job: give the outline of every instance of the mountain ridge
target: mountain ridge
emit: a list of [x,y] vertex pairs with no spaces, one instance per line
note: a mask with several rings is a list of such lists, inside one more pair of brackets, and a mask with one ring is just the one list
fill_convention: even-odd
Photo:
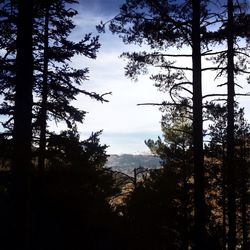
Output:
[[150,154],[111,154],[108,158],[108,160],[105,166],[112,169],[112,170],[122,172],[127,174],[131,174],[135,168],[142,167],[146,169],[153,169],[161,167],[160,162],[160,158],[154,155]]

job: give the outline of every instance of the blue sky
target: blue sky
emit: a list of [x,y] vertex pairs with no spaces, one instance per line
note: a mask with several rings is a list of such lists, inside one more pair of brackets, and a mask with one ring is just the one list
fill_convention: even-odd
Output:
[[[89,67],[90,71],[89,75],[90,79],[84,83],[84,89],[91,91],[95,91],[99,93],[112,92],[112,95],[108,97],[109,103],[100,103],[90,99],[88,97],[80,95],[74,105],[88,112],[85,120],[83,124],[79,124],[78,128],[81,134],[82,139],[87,138],[92,131],[104,130],[101,138],[101,142],[109,145],[108,153],[114,154],[129,153],[135,153],[150,152],[143,141],[147,139],[156,139],[161,133],[160,123],[161,115],[157,107],[141,106],[137,106],[138,103],[149,102],[161,102],[165,99],[165,95],[157,90],[147,76],[140,78],[138,82],[134,82],[124,77],[124,69],[126,62],[118,56],[125,51],[138,49],[139,48],[124,45],[121,39],[107,31],[105,34],[100,34],[100,39],[101,47],[96,60],[91,60],[81,57],[75,57],[73,63],[76,67],[85,66]],[[121,1],[113,0],[107,1],[80,1],[80,5],[76,6],[79,13],[75,19],[76,28],[72,35],[72,39],[78,40],[85,34],[89,32],[98,35],[95,27],[101,20],[105,21],[115,16],[118,12]]]
[[[116,36],[107,31],[105,34],[100,34],[100,39],[101,47],[96,60],[91,60],[81,57],[75,57],[73,63],[75,67],[89,67],[90,71],[90,80],[84,83],[84,89],[91,91],[95,91],[99,93],[112,92],[112,95],[108,97],[109,103],[102,104],[81,95],[74,105],[88,112],[85,120],[83,124],[79,124],[78,128],[82,138],[83,139],[87,138],[91,132],[103,130],[101,142],[109,145],[108,153],[112,154],[131,153],[135,154],[149,151],[145,145],[143,140],[150,139],[157,139],[161,134],[160,122],[161,114],[157,107],[149,106],[137,106],[138,103],[149,102],[161,102],[167,99],[167,95],[158,91],[153,84],[148,78],[150,76],[143,76],[136,83],[124,77],[124,67],[127,62],[119,58],[120,54],[125,51],[132,51],[140,49],[135,46],[127,46]],[[97,35],[95,27],[101,20],[105,22],[113,17],[118,13],[122,0],[98,0],[86,1],[80,0],[80,5],[75,6],[79,13],[75,19],[76,28],[70,38],[77,40],[82,38],[84,34],[91,32]],[[204,93],[210,93],[215,91],[212,74],[204,76]],[[241,99],[243,106],[249,107],[249,98],[245,97]],[[216,92],[226,93],[225,88],[216,90]],[[250,120],[249,113],[247,112],[248,121]],[[185,62],[190,65],[191,61]],[[63,128],[59,126],[59,129]]]

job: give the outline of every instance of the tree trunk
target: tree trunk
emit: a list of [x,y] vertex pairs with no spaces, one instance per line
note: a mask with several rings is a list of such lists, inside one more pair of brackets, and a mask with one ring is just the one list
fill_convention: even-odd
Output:
[[[241,186],[242,184],[241,191],[241,214],[242,222],[241,220],[242,236],[242,250],[249,250],[248,237],[248,231],[247,208],[247,192],[246,181],[247,183],[246,177],[248,173],[247,174],[245,170],[244,172],[244,176],[242,176],[242,180]],[[245,163],[243,167],[246,167]]]
[[189,246],[189,232],[188,213],[188,190],[188,184],[187,186],[188,178],[187,170],[185,146],[183,144],[183,157],[182,161],[183,173],[182,180],[183,184],[182,201],[183,219],[183,233],[182,250],[188,250]]
[[241,221],[242,239],[242,250],[249,250],[248,237],[248,218],[247,220],[248,215],[247,210],[248,190],[247,185],[248,179],[247,162],[246,142],[246,134],[245,131],[242,140],[242,144],[243,144],[240,150],[241,154],[241,159],[243,163],[240,167],[240,177],[241,183],[240,181],[241,203]]
[[192,16],[192,53],[193,75],[193,135],[194,157],[194,205],[195,215],[194,219],[195,247],[196,250],[206,249],[205,214],[205,208],[204,185],[204,163],[203,140],[203,128],[202,105],[202,91],[201,68],[201,50],[200,45],[201,41],[200,36],[200,0],[192,0],[193,13]]
[[223,250],[226,250],[226,246],[227,240],[226,241],[227,228],[226,211],[227,211],[226,206],[227,208],[226,197],[226,193],[227,195],[226,188],[226,174],[225,167],[226,163],[225,156],[225,144],[223,140],[222,152],[223,156],[222,154],[222,211],[223,215],[222,228],[222,234],[223,232],[222,238]]
[[45,13],[44,34],[44,52],[43,69],[43,73],[42,94],[42,100],[40,114],[40,129],[39,150],[38,167],[39,173],[39,177],[42,178],[45,166],[45,162],[46,142],[46,138],[47,116],[47,110],[48,88],[48,57],[49,35],[48,33],[49,29],[49,7],[48,3],[46,3],[45,9]]
[[14,232],[13,239],[14,249],[30,249],[30,198],[30,184],[32,160],[31,150],[32,132],[32,108],[33,100],[32,96],[33,76],[33,66],[32,43],[32,19],[33,5],[32,0],[23,0],[18,2],[18,8],[17,41],[16,74],[15,102],[14,113],[14,125],[13,136],[14,148],[12,169],[13,173],[12,187],[13,215],[13,228]]
[[227,53],[227,58],[228,62],[227,71],[228,78],[227,85],[228,92],[227,107],[227,113],[228,111],[227,120],[228,124],[227,125],[227,178],[228,184],[227,182],[228,190],[228,221],[229,225],[228,240],[228,250],[235,250],[236,246],[236,209],[235,178],[234,153],[235,149],[234,128],[234,97],[235,93],[234,86],[234,50],[233,46],[234,42],[233,29],[233,0],[228,0],[228,15],[227,38],[227,44],[228,48]]

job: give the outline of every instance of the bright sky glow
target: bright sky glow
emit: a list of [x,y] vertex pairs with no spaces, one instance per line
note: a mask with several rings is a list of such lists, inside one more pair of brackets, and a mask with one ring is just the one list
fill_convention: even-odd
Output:
[[[161,102],[166,99],[166,94],[160,92],[154,87],[152,82],[148,80],[148,76],[141,76],[138,82],[133,82],[124,76],[124,68],[126,64],[124,60],[119,58],[120,54],[125,51],[134,51],[136,47],[126,46],[117,36],[113,36],[108,30],[107,33],[100,35],[101,48],[99,52],[96,60],[91,60],[81,57],[75,57],[73,62],[76,67],[84,66],[82,67],[89,67],[90,71],[90,79],[84,83],[84,88],[89,91],[95,91],[99,94],[112,91],[112,95],[107,96],[109,103],[101,103],[90,99],[86,96],[80,95],[74,105],[88,112],[85,120],[83,124],[79,124],[78,128],[81,134],[82,138],[87,138],[91,132],[102,130],[101,142],[109,145],[108,153],[116,154],[127,153],[135,153],[150,152],[143,141],[147,139],[157,139],[157,136],[161,135],[161,130],[160,125],[161,115],[157,107],[147,106],[137,106],[138,103],[149,102]],[[82,35],[90,32],[97,34],[95,27],[102,20],[108,20],[114,16],[119,10],[119,1],[92,1],[91,6],[84,7],[85,5],[78,6],[79,15],[75,18],[76,30],[72,35],[72,39],[81,39]]]
[[[89,67],[90,71],[90,80],[84,83],[84,88],[89,91],[95,91],[100,94],[112,91],[112,96],[107,96],[109,103],[100,103],[90,99],[86,96],[79,96],[74,105],[88,112],[85,120],[83,124],[79,124],[78,128],[83,139],[87,138],[92,132],[103,130],[101,142],[109,145],[108,153],[115,154],[149,152],[143,141],[149,139],[155,139],[162,134],[160,126],[161,114],[156,106],[137,106],[138,103],[151,102],[161,103],[166,100],[167,95],[158,91],[153,85],[153,82],[148,79],[149,75],[141,77],[136,83],[124,77],[124,67],[127,63],[122,59],[118,58],[121,53],[127,51],[134,51],[137,47],[126,46],[118,37],[111,34],[108,30],[106,33],[100,35],[101,48],[99,52],[96,60],[91,60],[81,57],[75,57],[73,61],[74,66],[79,67]],[[101,20],[106,21],[115,16],[119,10],[119,6],[122,1],[112,0],[100,1],[102,0],[80,1],[80,5],[76,6],[80,14],[75,19],[76,28],[70,38],[79,40],[88,32],[97,34],[95,26],[99,24]],[[214,81],[214,75],[210,73],[203,74],[204,83],[203,88],[204,93],[226,93],[226,88],[216,88]],[[241,106],[246,106],[246,116],[250,121],[249,106],[249,97],[236,98],[241,101]],[[185,65],[191,67],[191,60],[185,59]],[[249,87],[237,92],[245,92],[250,91]],[[63,128],[59,125],[58,129]]]

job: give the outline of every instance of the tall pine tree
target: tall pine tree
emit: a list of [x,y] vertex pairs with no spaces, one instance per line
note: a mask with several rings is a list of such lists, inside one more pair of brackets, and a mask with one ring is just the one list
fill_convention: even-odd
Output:
[[30,192],[31,164],[32,124],[32,109],[33,101],[32,97],[33,83],[33,43],[32,39],[33,19],[33,1],[27,0],[23,0],[18,3],[17,37],[16,50],[17,48],[16,62],[15,95],[13,141],[13,162],[12,166],[13,176],[12,183],[13,205],[13,216],[14,238],[13,242],[15,242],[13,247],[25,250],[30,249],[31,226],[30,215]]

